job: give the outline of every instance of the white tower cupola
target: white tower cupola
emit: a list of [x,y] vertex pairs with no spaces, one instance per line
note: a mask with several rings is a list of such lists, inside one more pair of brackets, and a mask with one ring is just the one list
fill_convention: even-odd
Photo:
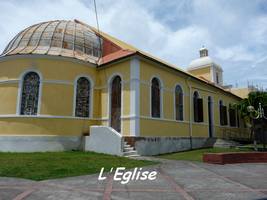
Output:
[[212,83],[216,85],[223,86],[223,72],[222,68],[218,64],[214,62],[212,58],[209,57],[208,53],[208,49],[203,46],[199,51],[200,56],[201,57],[191,61],[187,69],[187,71],[191,73],[193,75],[204,80]]
[[200,57],[207,57],[208,55],[208,49],[203,46],[199,51],[200,53]]

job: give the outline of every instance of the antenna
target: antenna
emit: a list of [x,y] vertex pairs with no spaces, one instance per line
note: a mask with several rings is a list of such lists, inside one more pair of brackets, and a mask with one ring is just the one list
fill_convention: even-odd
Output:
[[100,31],[99,27],[98,16],[97,9],[96,0],[93,0],[94,4],[95,14],[96,18],[97,28],[98,35],[100,48],[100,53],[99,60],[102,56],[102,43],[100,37]]

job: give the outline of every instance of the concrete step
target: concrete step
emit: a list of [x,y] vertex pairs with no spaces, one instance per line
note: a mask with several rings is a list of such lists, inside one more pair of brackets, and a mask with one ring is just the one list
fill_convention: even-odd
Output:
[[229,140],[217,139],[214,145],[214,147],[235,147],[241,145],[237,142]]
[[133,150],[129,151],[124,151],[123,154],[126,155],[137,154],[137,151]]
[[137,152],[137,151],[134,150],[134,147],[133,147],[126,142],[124,142],[123,151],[123,156],[126,157],[137,157],[139,156]]
[[128,155],[123,157],[127,157],[130,158],[133,157],[139,157],[141,155],[136,154],[134,155]]
[[134,148],[132,147],[125,147],[123,148],[124,152],[133,151],[134,151]]
[[124,144],[124,148],[128,148],[132,146],[129,145],[127,144]]

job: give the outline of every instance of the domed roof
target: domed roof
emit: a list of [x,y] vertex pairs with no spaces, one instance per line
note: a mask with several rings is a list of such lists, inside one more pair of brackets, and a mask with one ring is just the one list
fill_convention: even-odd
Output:
[[201,57],[197,59],[191,61],[187,69],[188,70],[190,70],[195,69],[201,67],[213,65],[214,66],[221,70],[222,70],[220,66],[213,61],[213,59],[212,59],[208,56],[204,56],[206,57]]
[[202,57],[191,61],[189,65],[190,69],[192,66],[192,68],[200,66],[209,65],[214,63],[212,59],[208,56],[204,57]]
[[55,20],[57,21],[50,21],[36,24],[25,29],[16,35],[11,41],[8,45],[3,52],[1,56],[5,56],[19,54],[41,54],[62,56],[76,58],[80,60],[93,62],[95,63],[99,58],[101,54],[101,47],[102,39],[88,26],[78,21]]

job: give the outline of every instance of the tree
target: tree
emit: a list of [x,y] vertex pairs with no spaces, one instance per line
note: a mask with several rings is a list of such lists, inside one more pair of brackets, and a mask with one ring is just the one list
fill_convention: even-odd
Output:
[[253,92],[249,93],[248,98],[246,98],[240,101],[238,105],[237,103],[237,108],[239,112],[247,127],[250,128],[251,132],[251,139],[253,135],[254,137],[254,144],[256,144],[255,137],[255,122],[257,122],[260,120],[261,123],[264,123],[264,118],[261,116],[260,115],[259,106],[261,105],[264,111],[264,115],[267,116],[267,92],[261,91],[255,91],[257,92]]

